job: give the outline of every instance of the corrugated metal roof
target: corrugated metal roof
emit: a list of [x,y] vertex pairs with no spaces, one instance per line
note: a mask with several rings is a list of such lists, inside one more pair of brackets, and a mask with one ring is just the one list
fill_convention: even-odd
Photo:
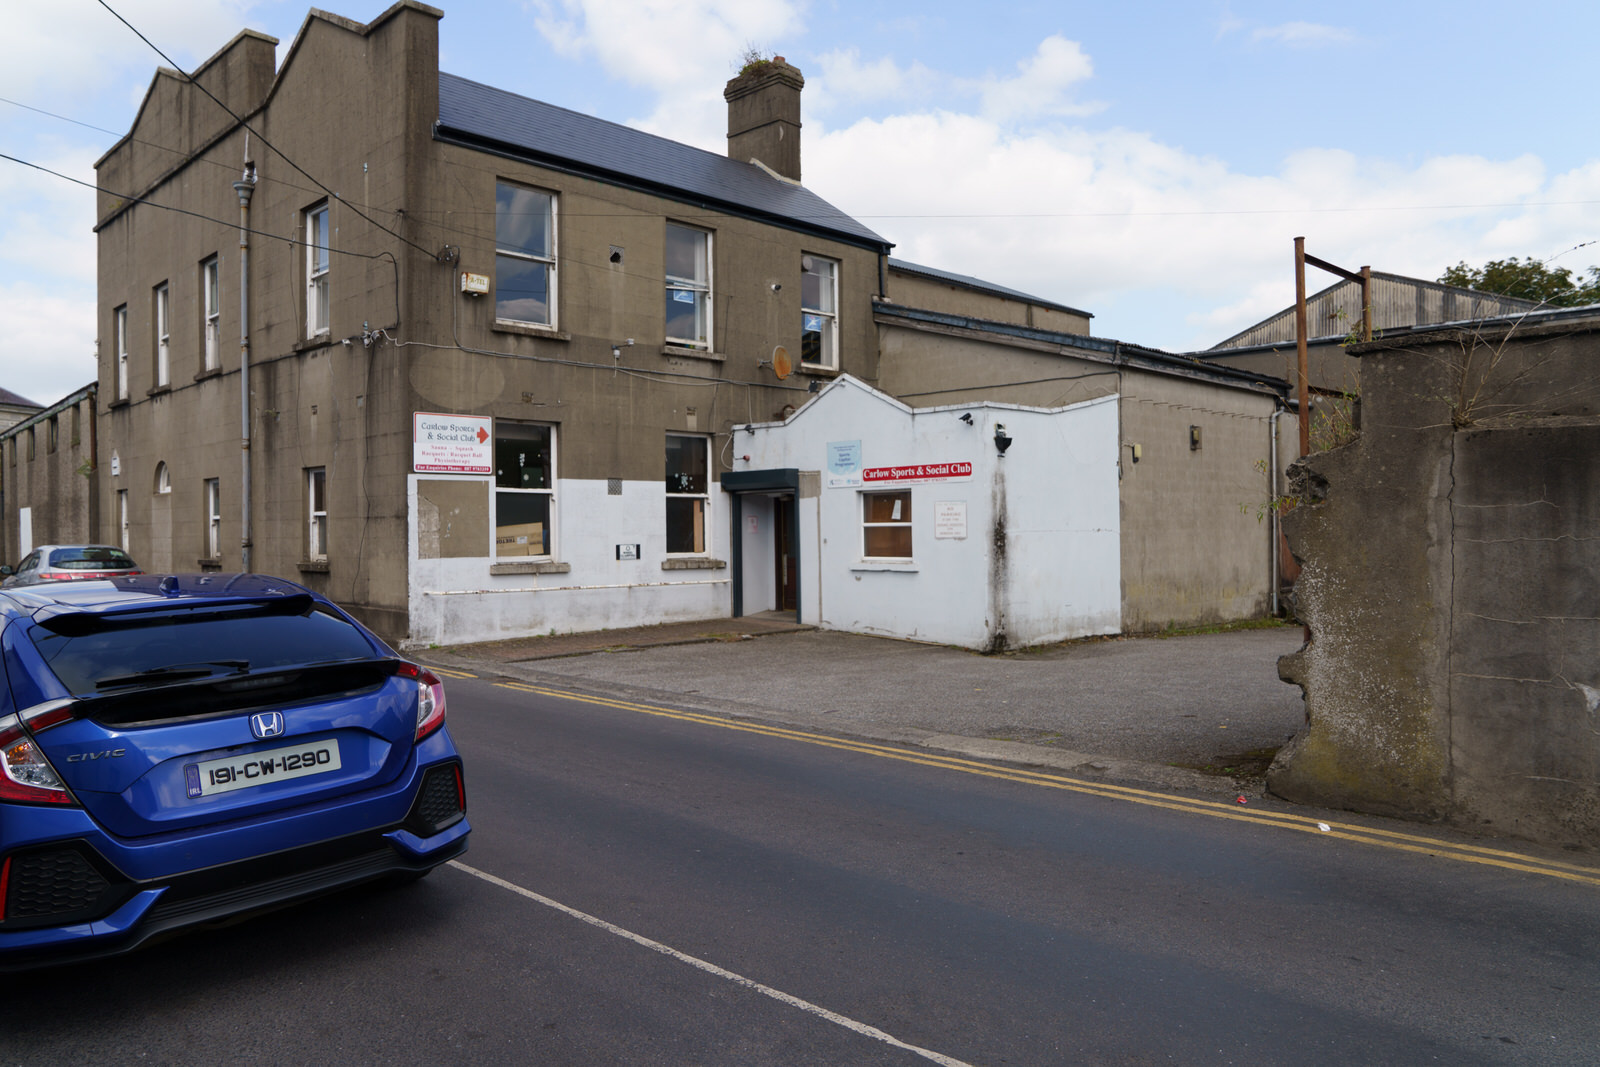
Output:
[[[1538,306],[1535,302],[1457,287],[1436,282],[1373,271],[1372,282],[1373,330],[1384,331],[1456,320],[1487,318],[1528,312]],[[1344,338],[1360,327],[1362,316],[1359,283],[1343,279],[1307,298],[1307,325],[1310,342]],[[1228,350],[1295,341],[1295,308],[1291,306],[1218,344],[1208,351]]]
[[571,171],[689,203],[782,224],[884,252],[891,246],[885,239],[802,186],[777,177],[757,166],[441,72],[437,137]]
[[1288,397],[1291,385],[1283,379],[1206,360],[1196,355],[1180,355],[1108,338],[1068,333],[884,303],[873,305],[876,320],[957,329],[1059,347],[1061,355],[1115,365],[1131,367],[1250,391]]
[[975,290],[993,293],[1007,298],[1088,318],[1093,318],[1091,313],[1052,301],[1047,300],[973,277],[912,263],[901,259],[891,257],[888,261],[889,268],[907,273],[925,276]]

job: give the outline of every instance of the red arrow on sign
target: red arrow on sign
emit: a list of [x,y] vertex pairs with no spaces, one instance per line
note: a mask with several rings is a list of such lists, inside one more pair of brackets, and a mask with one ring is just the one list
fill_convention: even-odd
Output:
[[480,444],[486,442],[489,436],[486,430],[480,426],[477,431],[477,439]]

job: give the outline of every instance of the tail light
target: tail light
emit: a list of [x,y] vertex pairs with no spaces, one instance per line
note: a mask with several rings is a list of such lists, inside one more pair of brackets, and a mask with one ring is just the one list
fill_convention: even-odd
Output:
[[415,680],[419,687],[415,740],[419,741],[435,731],[443,724],[445,717],[445,695],[442,681],[431,672],[415,664],[403,662],[397,666],[396,673],[403,677]]
[[140,575],[143,571],[135,570],[92,571],[41,571],[38,576],[38,581],[54,581],[95,580]]
[[27,803],[72,805],[76,802],[32,735],[73,717],[71,701],[58,701],[37,706],[17,714],[0,718],[0,800]]

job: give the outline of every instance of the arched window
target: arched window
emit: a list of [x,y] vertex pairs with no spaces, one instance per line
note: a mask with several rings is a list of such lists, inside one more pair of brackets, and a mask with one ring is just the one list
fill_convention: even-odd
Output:
[[155,487],[154,491],[158,494],[167,494],[171,492],[170,477],[168,467],[163,460],[157,464],[155,475]]

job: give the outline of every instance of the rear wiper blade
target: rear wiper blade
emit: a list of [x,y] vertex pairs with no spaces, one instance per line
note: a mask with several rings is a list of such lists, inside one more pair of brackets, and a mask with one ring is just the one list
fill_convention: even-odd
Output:
[[162,682],[209,676],[216,673],[218,668],[226,668],[237,674],[247,673],[250,665],[246,660],[216,660],[174,664],[149,669],[129,674],[104,678],[96,681],[96,688],[104,688]]

